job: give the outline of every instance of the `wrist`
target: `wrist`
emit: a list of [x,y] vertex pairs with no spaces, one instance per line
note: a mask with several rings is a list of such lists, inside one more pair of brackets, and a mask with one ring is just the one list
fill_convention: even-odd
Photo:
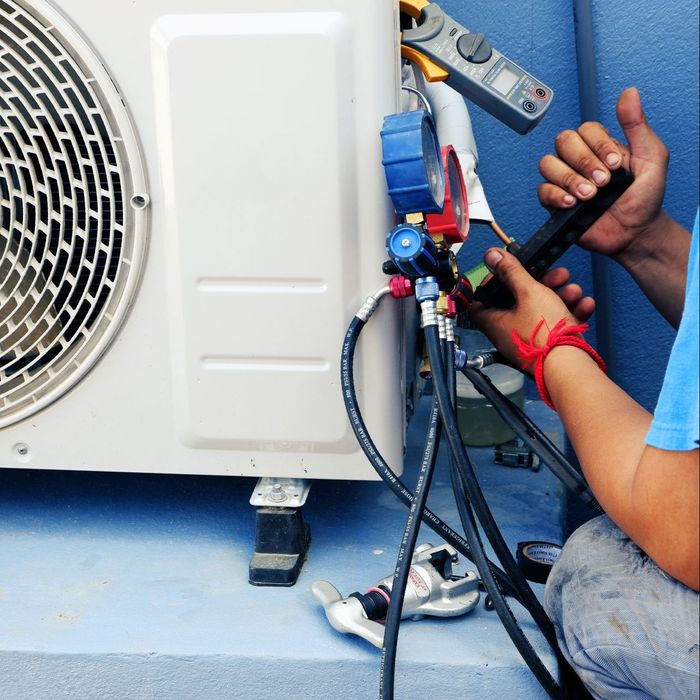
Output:
[[[513,341],[517,349],[519,358],[523,361],[522,368],[533,367],[533,376],[539,393],[544,402],[551,408],[557,410],[548,389],[546,375],[546,361],[555,352],[559,353],[560,360],[556,365],[564,364],[569,378],[576,377],[578,366],[570,367],[572,357],[577,359],[578,355],[566,354],[558,351],[568,348],[579,350],[590,358],[601,371],[606,372],[605,363],[598,353],[587,343],[582,334],[588,328],[587,324],[566,325],[568,320],[565,316],[550,329],[545,345],[541,347],[536,346],[533,341],[544,322],[543,318],[533,331],[529,342],[523,341],[514,329],[513,334]],[[555,365],[555,361],[550,364]]]
[[676,223],[662,208],[651,222],[639,228],[626,247],[612,258],[629,272],[656,256],[669,229]]
[[605,375],[601,372],[598,364],[584,349],[567,345],[560,345],[549,352],[543,366],[544,372],[544,379],[549,395],[556,410],[560,409],[565,395],[575,395],[575,391],[572,391],[572,384],[579,386],[584,382],[588,384],[596,378]]
[[590,371],[596,375],[601,374],[599,365],[587,351],[580,347],[568,346],[557,346],[550,351],[543,365],[544,378],[551,397],[554,404],[557,405],[559,393],[562,388],[565,392],[568,381],[575,377],[577,382],[581,381],[586,373]]

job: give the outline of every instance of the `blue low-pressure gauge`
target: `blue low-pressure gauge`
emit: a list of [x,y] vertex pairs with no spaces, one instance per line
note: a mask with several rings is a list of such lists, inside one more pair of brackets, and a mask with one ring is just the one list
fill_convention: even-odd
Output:
[[403,215],[416,212],[431,213],[439,213],[443,209],[445,192],[444,175],[439,144],[432,118],[425,109],[386,116],[381,133],[383,164],[389,193],[397,213]]
[[403,223],[391,231],[388,235],[386,241],[386,250],[389,256],[399,270],[405,275],[411,277],[420,277],[434,275],[438,267],[438,253],[435,243],[420,227]]

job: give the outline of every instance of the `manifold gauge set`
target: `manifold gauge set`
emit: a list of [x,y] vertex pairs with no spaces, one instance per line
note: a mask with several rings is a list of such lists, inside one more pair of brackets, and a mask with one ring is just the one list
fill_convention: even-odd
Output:
[[[481,589],[487,593],[487,606],[495,610],[527,666],[551,698],[564,698],[567,693],[536,653],[520,627],[506,598],[517,600],[532,617],[559,663],[563,664],[552,625],[495,523],[461,439],[455,412],[456,372],[460,371],[493,406],[526,446],[569,488],[591,507],[599,507],[583,477],[543,432],[481,373],[481,368],[500,359],[495,351],[469,358],[454,342],[457,313],[466,312],[476,296],[467,276],[460,273],[451,247],[466,242],[469,231],[469,205],[463,172],[455,147],[439,142],[428,99],[415,88],[425,108],[385,116],[380,133],[386,187],[399,223],[386,235],[384,272],[391,277],[387,286],[369,297],[352,319],[343,342],[341,358],[341,385],[346,411],[359,445],[378,474],[409,510],[394,573],[371,586],[365,594],[357,592],[345,599],[330,582],[317,581],[312,588],[331,625],[338,631],[355,634],[382,649],[380,698],[393,699],[398,628],[402,618],[418,619],[426,615],[449,617],[467,614],[477,605]],[[419,308],[433,391],[428,431],[415,489],[406,487],[380,454],[364,422],[355,391],[353,369],[355,349],[361,332],[382,300],[387,295],[400,300],[414,295]],[[402,57],[420,68],[428,83],[443,82],[520,134],[526,134],[542,120],[553,98],[552,90],[493,48],[482,33],[469,30],[425,0],[402,0]],[[512,241],[507,245],[536,279],[607,209],[632,181],[624,174],[590,201],[553,215],[523,247]],[[464,537],[425,507],[442,435],[448,443],[450,477]],[[487,287],[478,287],[476,299],[491,306],[508,306],[511,302],[492,279]],[[448,543],[437,547],[416,544],[421,521]],[[459,577],[452,569],[459,553],[476,565],[479,575],[471,571]],[[499,562],[488,560],[478,529],[479,523]]]

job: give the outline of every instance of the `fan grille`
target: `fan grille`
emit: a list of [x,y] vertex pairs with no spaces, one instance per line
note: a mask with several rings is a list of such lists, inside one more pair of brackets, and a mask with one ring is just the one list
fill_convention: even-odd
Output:
[[118,329],[134,291],[144,248],[146,195],[134,192],[133,150],[126,109],[95,55],[67,23],[62,28],[56,17],[48,18],[22,2],[0,0],[0,426],[12,423],[47,405],[74,385],[97,360]]

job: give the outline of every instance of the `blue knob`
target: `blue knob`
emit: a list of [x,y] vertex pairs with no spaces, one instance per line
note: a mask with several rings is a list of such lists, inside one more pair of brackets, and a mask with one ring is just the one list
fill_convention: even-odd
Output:
[[432,213],[441,213],[444,207],[445,187],[440,147],[432,117],[424,109],[385,117],[381,133],[383,161],[388,191],[397,213],[402,215],[415,212]]
[[399,270],[405,275],[412,277],[421,277],[435,274],[438,266],[438,252],[434,242],[420,227],[402,223],[388,234],[386,241],[386,250],[389,256]]

